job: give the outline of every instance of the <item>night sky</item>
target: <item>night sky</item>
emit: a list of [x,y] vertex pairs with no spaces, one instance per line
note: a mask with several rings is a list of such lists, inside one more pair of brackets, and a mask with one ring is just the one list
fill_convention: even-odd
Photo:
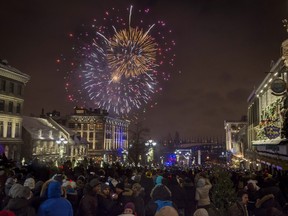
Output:
[[106,10],[112,7],[127,9],[131,4],[137,9],[151,8],[151,20],[163,19],[173,30],[173,36],[176,42],[176,65],[170,69],[171,79],[167,82],[162,83],[164,91],[155,98],[158,104],[154,109],[147,109],[146,118],[143,124],[150,128],[152,139],[159,139],[178,131],[182,138],[202,136],[224,136],[224,120],[238,120],[247,113],[247,99],[254,87],[258,87],[270,69],[271,61],[276,62],[280,56],[280,48],[282,41],[287,38],[287,33],[282,24],[282,20],[288,17],[288,0],[280,0],[169,0],[130,1],[126,0],[52,0],[46,1],[28,0],[24,1],[4,0],[1,5],[0,21],[1,25],[0,44],[0,59],[7,59],[10,65],[31,76],[25,91],[24,115],[28,115],[32,113],[38,117],[43,107],[46,113],[55,109],[64,114],[72,113],[74,105],[67,100],[64,84],[64,72],[58,71],[56,61],[60,54],[69,52],[71,45],[67,39],[67,35],[76,31],[84,23],[89,23],[93,18],[101,16]]

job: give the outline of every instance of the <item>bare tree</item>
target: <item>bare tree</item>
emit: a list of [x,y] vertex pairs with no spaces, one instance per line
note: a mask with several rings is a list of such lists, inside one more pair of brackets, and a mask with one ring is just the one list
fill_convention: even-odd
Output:
[[140,155],[142,159],[142,161],[145,155],[145,143],[149,134],[150,130],[147,128],[143,127],[142,123],[140,122],[136,122],[135,124],[131,125],[130,124],[129,137],[129,159],[130,161],[135,163],[135,165],[138,165],[140,161]]

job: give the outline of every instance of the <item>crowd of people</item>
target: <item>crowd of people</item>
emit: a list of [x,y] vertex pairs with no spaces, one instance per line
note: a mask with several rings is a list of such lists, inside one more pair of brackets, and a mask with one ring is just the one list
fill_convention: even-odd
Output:
[[288,177],[285,172],[269,173],[269,169],[255,172],[243,172],[222,167],[233,184],[233,190],[223,192],[235,193],[235,199],[227,196],[226,203],[228,207],[223,209],[211,199],[214,193],[220,192],[212,189],[218,184],[217,175],[213,171],[215,167],[194,167],[182,169],[181,167],[162,167],[156,168],[123,166],[119,164],[112,164],[101,167],[97,164],[80,164],[74,166],[68,161],[62,166],[57,168],[37,163],[24,166],[17,165],[0,166],[0,184],[1,206],[0,215],[35,216],[73,216],[163,216],[223,216],[227,215],[236,216],[286,216]]

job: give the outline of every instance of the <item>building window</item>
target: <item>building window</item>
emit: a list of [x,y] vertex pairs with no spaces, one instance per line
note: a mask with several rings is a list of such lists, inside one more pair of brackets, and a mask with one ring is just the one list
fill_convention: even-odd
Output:
[[19,114],[21,113],[21,104],[19,103],[17,103],[16,109],[16,113]]
[[89,135],[89,139],[92,140],[93,138],[93,132],[90,132]]
[[75,128],[75,123],[69,123],[68,126],[68,128]]
[[96,149],[99,150],[104,149],[101,147],[103,147],[101,143],[96,143]]
[[6,89],[6,80],[1,80],[0,85],[0,89],[1,91],[5,91]]
[[20,124],[18,123],[16,123],[15,130],[15,138],[19,138],[20,136]]
[[97,123],[96,128],[97,129],[103,129],[103,124],[101,123]]
[[17,86],[17,93],[18,95],[22,95],[22,86],[23,85],[19,84]]
[[12,136],[12,122],[8,122],[7,131],[7,138],[11,138]]
[[0,111],[5,111],[5,101],[4,100],[0,100]]
[[13,102],[9,101],[8,110],[8,112],[13,113]]
[[14,93],[14,83],[10,82],[9,88],[9,92],[12,93]]
[[87,130],[88,128],[87,124],[85,122],[83,125],[83,130]]
[[89,127],[90,130],[94,130],[94,123],[92,122],[90,122]]
[[4,131],[4,122],[2,121],[0,121],[0,137],[3,137]]

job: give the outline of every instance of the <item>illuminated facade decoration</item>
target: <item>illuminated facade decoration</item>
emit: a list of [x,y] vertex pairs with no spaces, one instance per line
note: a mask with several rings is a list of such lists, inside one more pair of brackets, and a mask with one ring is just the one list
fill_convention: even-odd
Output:
[[42,118],[23,116],[23,139],[26,147],[22,149],[22,156],[27,160],[37,158],[43,162],[66,160],[70,159],[71,160],[75,159],[76,160],[83,159],[86,154],[86,149],[87,143],[79,138],[77,136],[74,132],[60,125],[50,118]]
[[251,157],[252,159],[262,163],[277,164],[281,163],[281,160],[288,160],[287,148],[288,134],[288,108],[287,85],[287,68],[286,64],[288,41],[287,40],[282,43],[282,56],[272,67],[270,71],[258,88],[253,91],[248,99],[249,106],[248,109],[248,145],[250,153],[252,152]]
[[24,87],[31,77],[10,66],[6,60],[0,60],[0,139],[1,151],[5,151],[4,152],[7,158],[18,160],[20,159],[20,152],[23,144],[22,137],[22,116],[24,100]]
[[246,139],[243,139],[243,137],[241,134],[245,133],[244,134],[244,137],[247,136],[246,130],[247,126],[247,119],[243,117],[240,121],[226,121],[224,122],[224,126],[226,138],[226,151],[228,151],[232,152],[232,154],[239,157],[243,157],[244,155],[244,149],[248,147],[245,146],[246,142]]
[[128,148],[128,131],[129,121],[109,117],[107,111],[99,109],[92,110],[92,109],[79,108],[75,107],[74,114],[67,117],[66,126],[88,141],[88,145],[87,156],[91,158],[107,161],[112,161],[112,155],[121,157],[122,151]]

